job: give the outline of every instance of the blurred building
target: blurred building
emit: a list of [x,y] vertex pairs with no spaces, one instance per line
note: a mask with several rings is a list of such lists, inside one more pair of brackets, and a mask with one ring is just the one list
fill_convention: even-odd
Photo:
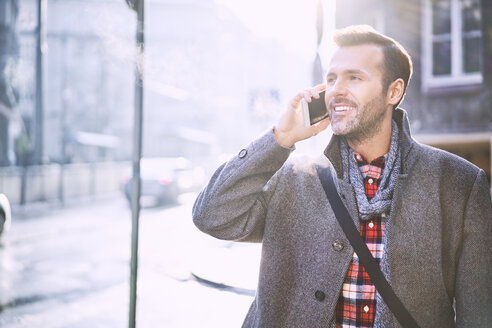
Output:
[[[279,109],[294,92],[311,84],[311,61],[286,51],[278,42],[257,39],[230,11],[211,0],[146,0],[144,77],[145,81],[143,144],[144,156],[183,156],[199,161],[233,151],[265,129],[265,123],[276,118]],[[129,9],[124,0],[49,0],[47,6],[46,32],[47,44],[44,73],[43,148],[43,163],[87,162],[130,159],[132,154],[135,54],[135,13]],[[29,138],[28,143],[33,145],[36,101],[35,95],[37,10],[38,0],[20,0],[17,31],[19,42],[19,64],[17,69],[19,100],[14,109],[17,119],[11,122],[10,143],[23,133]]]
[[396,39],[409,51],[414,63],[414,73],[402,107],[408,111],[413,133],[419,141],[453,152],[469,160],[485,170],[490,180],[491,169],[492,111],[492,2],[487,0],[420,0],[416,1],[396,0],[391,1],[383,0],[338,0],[337,4],[336,23],[338,28],[353,24],[370,24],[379,31]]
[[[12,78],[7,82],[15,90],[18,100],[12,107],[9,124],[8,146],[9,150],[8,154],[11,164],[33,164],[33,158],[22,153],[32,154],[36,143],[35,137],[40,133],[42,142],[42,156],[39,160],[43,163],[60,162],[70,162],[74,154],[84,146],[83,140],[79,143],[78,132],[97,132],[103,134],[108,127],[108,113],[111,101],[132,101],[131,94],[127,97],[108,97],[108,91],[117,88],[124,89],[124,79],[105,80],[109,60],[102,55],[101,43],[94,27],[97,16],[97,10],[91,11],[87,4],[80,10],[81,1],[49,1],[46,24],[43,29],[47,37],[47,47],[43,46],[42,75],[43,91],[42,120],[40,125],[36,120],[36,73],[39,68],[36,64],[36,52],[38,37],[38,0],[9,0],[0,2],[4,8],[9,2],[15,3],[16,13],[15,22],[11,19],[10,27],[14,28],[18,45],[15,63],[11,69]],[[131,84],[132,76],[130,71],[125,79]],[[104,153],[104,147],[90,149]],[[101,2],[101,6],[109,7],[110,2]],[[85,160],[90,160],[90,155],[83,155]],[[122,28],[132,29],[126,24]],[[118,11],[115,5],[112,9]]]
[[252,33],[231,11],[212,0],[151,0],[147,2],[146,49],[145,121],[144,136],[145,144],[144,153],[148,155],[165,154],[169,156],[181,155],[198,160],[203,163],[221,153],[235,152],[266,128],[277,116],[280,110],[294,92],[311,84],[311,60],[300,58],[286,50],[280,43],[270,40],[262,40]]

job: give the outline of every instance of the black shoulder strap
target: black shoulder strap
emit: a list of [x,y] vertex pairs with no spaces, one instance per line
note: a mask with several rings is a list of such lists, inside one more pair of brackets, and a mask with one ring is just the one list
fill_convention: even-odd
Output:
[[388,282],[385,278],[376,259],[371,254],[366,244],[363,240],[352,219],[349,213],[341,200],[335,187],[330,168],[323,168],[318,165],[317,171],[330,204],[341,227],[351,244],[359,258],[360,262],[364,267],[376,288],[389,308],[403,327],[419,327],[414,319],[396,295]]

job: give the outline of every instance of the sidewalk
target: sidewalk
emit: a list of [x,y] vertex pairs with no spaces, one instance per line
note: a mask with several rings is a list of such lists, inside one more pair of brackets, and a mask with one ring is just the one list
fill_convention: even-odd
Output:
[[[48,328],[127,327],[129,291],[129,256],[131,224],[131,214],[125,199],[116,197],[108,199],[87,199],[61,206],[57,204],[37,203],[14,208],[14,222],[0,251],[0,268],[2,275],[0,286],[0,327],[11,328],[44,327]],[[218,328],[239,327],[253,300],[257,282],[261,245],[221,241],[200,232],[191,222],[191,206],[195,195],[191,195],[178,206],[144,209],[141,214],[140,229],[137,318],[139,327],[187,327]]]
[[110,193],[101,195],[91,196],[75,197],[66,199],[63,203],[59,201],[50,201],[52,202],[45,201],[29,202],[23,205],[17,204],[11,204],[12,216],[13,225],[16,219],[30,219],[49,214],[50,212],[70,208],[74,208],[91,205],[95,203],[100,203],[114,200],[123,197],[121,192]]
[[227,291],[229,291],[245,295],[254,296],[258,281],[260,257],[261,255],[261,244],[249,244],[235,243],[226,248],[205,248],[194,258],[194,262],[190,269],[192,276],[200,282],[211,287]]

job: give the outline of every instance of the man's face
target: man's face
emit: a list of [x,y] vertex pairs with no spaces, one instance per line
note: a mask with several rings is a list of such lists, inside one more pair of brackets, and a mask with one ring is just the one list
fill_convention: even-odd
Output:
[[375,45],[369,44],[339,48],[333,55],[327,76],[327,87],[325,98],[333,132],[337,135],[344,135],[348,138],[361,141],[375,135],[379,130],[387,109],[386,98],[386,89],[384,93],[382,89],[383,50]]

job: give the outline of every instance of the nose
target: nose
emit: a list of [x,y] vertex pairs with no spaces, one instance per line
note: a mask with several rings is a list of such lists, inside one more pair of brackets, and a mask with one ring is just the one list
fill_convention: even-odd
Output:
[[335,96],[343,96],[347,95],[347,90],[346,85],[342,79],[337,79],[335,83],[333,84],[332,89],[332,95]]

